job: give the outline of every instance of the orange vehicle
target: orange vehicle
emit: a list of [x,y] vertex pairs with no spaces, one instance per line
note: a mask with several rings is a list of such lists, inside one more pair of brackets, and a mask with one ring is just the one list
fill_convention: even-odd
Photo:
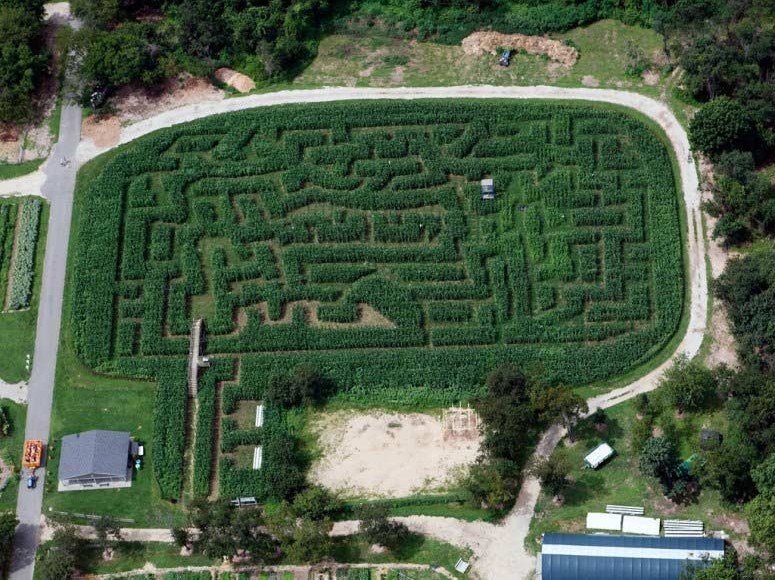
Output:
[[22,466],[33,471],[37,468],[40,467],[41,463],[43,444],[41,440],[27,440],[25,441]]

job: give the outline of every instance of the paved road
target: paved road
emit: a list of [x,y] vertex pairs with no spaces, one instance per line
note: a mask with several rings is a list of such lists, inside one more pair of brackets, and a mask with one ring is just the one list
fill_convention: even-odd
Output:
[[[41,193],[49,200],[51,205],[37,325],[33,367],[28,389],[28,405],[25,437],[47,441],[49,436],[55,373],[61,323],[63,297],[75,178],[74,163],[64,167],[60,165],[60,158],[73,159],[80,139],[81,111],[80,106],[68,105],[63,107],[60,128],[60,139],[45,167],[46,178]],[[17,507],[17,516],[20,523],[15,537],[11,574],[12,580],[31,580],[33,576],[34,557],[39,540],[45,469],[38,469],[38,486],[33,491],[20,486]]]

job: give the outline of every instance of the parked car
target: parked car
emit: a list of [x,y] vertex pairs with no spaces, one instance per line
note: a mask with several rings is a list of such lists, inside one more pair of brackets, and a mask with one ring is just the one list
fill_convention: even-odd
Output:
[[499,65],[501,66],[508,67],[510,63],[511,51],[512,50],[505,50],[501,56],[499,60]]
[[34,489],[36,484],[37,477],[33,474],[32,474],[28,476],[27,481],[27,488],[30,489]]

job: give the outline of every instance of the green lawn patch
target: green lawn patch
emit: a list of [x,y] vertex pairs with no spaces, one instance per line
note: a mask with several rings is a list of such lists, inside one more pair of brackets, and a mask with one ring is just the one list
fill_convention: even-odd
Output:
[[[740,512],[722,503],[719,494],[714,490],[703,490],[696,502],[686,506],[674,504],[663,497],[658,483],[642,476],[638,466],[638,457],[632,452],[630,435],[633,423],[637,420],[634,402],[629,401],[607,409],[608,423],[607,431],[599,432],[588,418],[577,426],[578,440],[569,447],[564,439],[554,453],[565,453],[574,467],[570,476],[572,483],[564,493],[565,503],[559,507],[543,491],[539,498],[526,542],[527,547],[535,552],[540,550],[539,537],[546,532],[577,532],[585,530],[585,520],[587,512],[604,512],[606,504],[644,506],[648,517],[703,520],[707,529],[725,529],[733,538],[737,536],[728,524],[728,520],[741,518]],[[704,427],[726,432],[725,415],[720,411],[691,414],[675,421],[680,441],[679,456],[685,460],[694,453],[699,453],[699,433]],[[608,442],[616,452],[614,457],[597,470],[583,469],[583,457],[602,441]]]
[[0,180],[11,179],[32,173],[39,169],[46,159],[39,159],[31,160],[16,164],[0,163]]

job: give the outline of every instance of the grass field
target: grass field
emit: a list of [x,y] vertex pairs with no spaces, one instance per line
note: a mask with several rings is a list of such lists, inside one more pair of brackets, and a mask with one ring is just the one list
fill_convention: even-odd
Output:
[[[662,496],[658,483],[642,476],[639,471],[637,455],[632,452],[630,435],[633,422],[637,420],[634,402],[627,402],[607,409],[608,431],[598,432],[589,420],[582,421],[577,428],[578,440],[572,445],[560,444],[554,453],[566,455],[574,467],[570,477],[572,483],[564,493],[565,500],[562,506],[556,505],[550,497],[542,493],[537,504],[526,544],[532,550],[539,551],[538,538],[546,531],[584,532],[586,513],[591,512],[604,512],[606,504],[645,506],[647,517],[704,520],[707,529],[725,529],[733,539],[738,536],[729,523],[743,517],[733,507],[723,504],[717,490],[703,490],[696,502],[685,506],[674,504]],[[719,410],[689,415],[675,421],[680,440],[679,457],[684,459],[699,451],[699,433],[702,428],[710,428],[726,433],[725,415]],[[607,442],[616,450],[616,455],[597,471],[583,468],[583,457],[603,440]]]
[[35,172],[44,163],[46,159],[37,159],[15,164],[0,163],[0,180],[11,179]]
[[[29,378],[29,371],[26,366],[28,353],[32,364],[39,301],[45,250],[49,208],[48,204],[43,204],[41,213],[39,231],[35,256],[35,267],[32,297],[30,307],[23,310],[0,312],[0,346],[4,354],[0,359],[0,378],[10,383],[15,383]],[[4,301],[9,277],[10,253],[11,245],[6,245],[0,270],[0,295]],[[20,198],[10,198],[0,201],[0,204],[9,205],[15,210],[18,206]]]

